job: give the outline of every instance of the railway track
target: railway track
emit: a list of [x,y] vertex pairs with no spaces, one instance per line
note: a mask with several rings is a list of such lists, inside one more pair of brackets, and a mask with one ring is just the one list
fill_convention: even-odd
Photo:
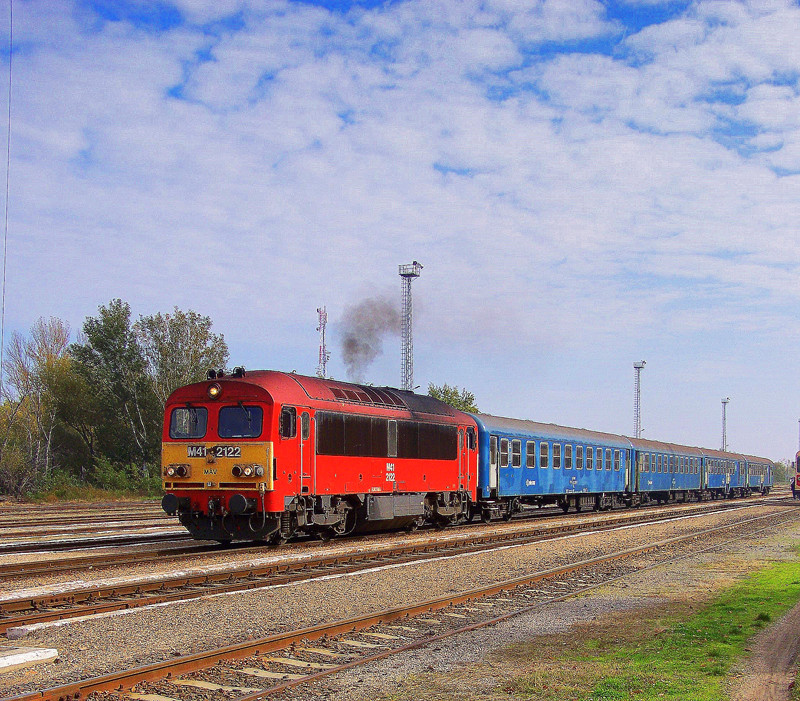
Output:
[[[326,676],[499,622],[607,584],[631,574],[719,549],[721,544],[756,535],[798,518],[800,509],[795,507],[785,511],[734,522],[605,554],[601,556],[499,582],[490,585],[371,614],[280,633],[244,643],[179,657],[155,664],[14,697],[8,701],[73,701],[89,698],[119,698],[102,693],[135,690],[131,698],[156,698],[168,700],[198,699],[224,692],[228,698],[234,693],[239,701],[254,701],[283,693],[295,686],[319,683]],[[647,553],[658,562],[648,564],[637,557]],[[696,547],[702,538],[703,548]]]
[[[22,563],[0,564],[0,581],[43,574],[52,574],[65,571],[73,572],[82,568],[96,569],[124,564],[136,564],[153,563],[167,557],[172,561],[189,561],[200,555],[217,553],[230,547],[237,552],[264,551],[265,545],[239,542],[227,546],[201,541],[197,545],[180,548],[168,548],[146,552],[99,553],[59,560],[35,561]],[[169,535],[113,535],[103,538],[99,537],[68,539],[44,542],[36,541],[0,543],[0,555],[42,551],[64,551],[74,549],[97,548],[107,546],[141,544],[166,541],[188,541],[190,536],[181,529]],[[774,497],[758,497],[744,502],[722,502],[691,506],[704,509],[725,508],[730,504],[777,503]],[[553,508],[550,513],[534,512],[536,520],[544,518],[560,518],[564,516],[560,509]],[[643,507],[651,512],[676,508],[675,507],[653,506]],[[523,516],[513,519],[513,523],[521,523],[532,518]],[[336,541],[343,543],[348,542],[347,537]]]
[[23,626],[202,597],[212,594],[242,591],[338,574],[345,574],[391,564],[399,564],[478,552],[504,546],[517,546],[570,535],[688,517],[713,511],[746,509],[753,504],[739,502],[723,502],[712,505],[685,507],[678,513],[670,509],[655,521],[652,513],[638,511],[581,518],[559,523],[524,522],[517,528],[463,530],[459,532],[438,534],[435,538],[418,537],[414,541],[360,548],[358,552],[341,552],[326,555],[300,553],[294,559],[274,556],[263,563],[251,563],[176,574],[75,588],[37,596],[7,596],[0,598],[0,634]]

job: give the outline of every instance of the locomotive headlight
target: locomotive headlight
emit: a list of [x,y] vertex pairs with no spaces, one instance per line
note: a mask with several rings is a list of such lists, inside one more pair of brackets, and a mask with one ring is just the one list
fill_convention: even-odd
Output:
[[222,392],[222,387],[218,383],[214,383],[208,386],[207,393],[209,398],[214,400],[220,397]]
[[256,476],[260,476],[259,477],[264,475],[264,470],[263,466],[259,465],[255,465],[255,472]]
[[252,465],[246,465],[243,470],[243,473],[245,477],[249,477],[253,475],[254,470]]
[[166,475],[170,477],[174,477],[176,473],[175,467],[171,465],[167,467],[165,471]]

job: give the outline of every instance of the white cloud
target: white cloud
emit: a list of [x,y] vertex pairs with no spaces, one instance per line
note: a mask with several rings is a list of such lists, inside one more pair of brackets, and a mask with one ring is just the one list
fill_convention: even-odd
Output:
[[[395,3],[338,14],[303,3],[271,3],[266,10],[237,4],[181,4],[187,23],[167,32],[146,31],[124,22],[92,25],[68,10],[29,4],[14,18],[29,49],[16,62],[8,318],[23,329],[39,315],[58,314],[79,328],[82,318],[116,295],[130,300],[142,314],[178,305],[211,314],[244,363],[311,371],[316,361],[314,308],[325,302],[331,315],[375,286],[397,285],[396,264],[418,258],[426,267],[420,285],[420,327],[432,354],[482,352],[502,366],[530,353],[569,374],[569,362],[604,362],[641,353],[643,339],[673,338],[703,360],[709,333],[731,351],[751,336],[769,339],[783,354],[794,317],[800,249],[795,234],[800,208],[798,177],[778,177],[770,168],[800,169],[797,111],[797,7],[698,3],[676,18],[623,39],[601,3],[538,2],[519,12],[519,3],[499,2]],[[614,49],[603,55],[571,50],[575,40],[603,38]],[[243,24],[210,34],[196,27],[239,13]],[[751,125],[744,137],[730,131],[730,123]],[[715,98],[721,82],[737,99]],[[535,42],[557,42],[553,47],[528,52]]]

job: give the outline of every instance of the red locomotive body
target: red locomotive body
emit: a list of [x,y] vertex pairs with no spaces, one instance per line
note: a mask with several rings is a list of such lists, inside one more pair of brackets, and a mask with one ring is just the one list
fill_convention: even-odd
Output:
[[169,514],[176,514],[195,537],[225,541],[240,539],[281,541],[296,533],[315,533],[324,538],[334,534],[388,527],[413,527],[425,522],[449,523],[468,517],[476,495],[478,453],[475,424],[472,418],[435,399],[395,389],[364,386],[273,371],[245,372],[237,367],[232,375],[209,373],[209,380],[177,389],[167,400],[162,449],[163,507]]

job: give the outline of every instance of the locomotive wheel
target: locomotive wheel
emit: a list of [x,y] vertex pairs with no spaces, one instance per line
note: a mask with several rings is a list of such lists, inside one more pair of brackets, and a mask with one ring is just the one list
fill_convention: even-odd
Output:
[[569,500],[565,500],[560,506],[561,506],[562,512],[566,514],[569,510],[570,506]]
[[270,544],[277,546],[283,545],[287,543],[289,538],[285,535],[278,531],[271,535],[269,539]]
[[491,514],[489,510],[485,509],[481,511],[481,521],[486,524],[490,523],[491,521]]

